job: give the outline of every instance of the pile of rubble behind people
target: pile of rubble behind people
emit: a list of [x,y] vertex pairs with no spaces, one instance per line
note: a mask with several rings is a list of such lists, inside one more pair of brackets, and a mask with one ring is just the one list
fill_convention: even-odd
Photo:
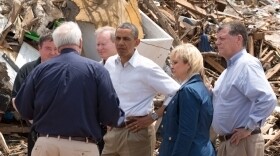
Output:
[[[206,73],[213,85],[217,78],[226,67],[226,63],[224,59],[218,55],[216,45],[215,47],[216,35],[216,31],[219,25],[223,22],[233,20],[242,20],[248,29],[249,39],[247,49],[249,53],[260,59],[266,74],[266,76],[274,90],[280,105],[280,20],[280,6],[278,1],[268,0],[252,1],[248,0],[244,1],[211,0],[207,1],[183,0],[159,0],[152,4],[152,0],[143,0],[138,4],[142,11],[146,13],[149,17],[155,21],[174,38],[174,45],[178,45],[182,42],[190,42],[198,47],[205,59]],[[262,129],[265,140],[265,155],[273,156],[280,155],[280,138],[279,109],[276,109],[274,113],[269,117]]]
[[[226,67],[226,63],[224,59],[219,56],[215,45],[216,37],[216,29],[220,23],[230,20],[240,20],[244,22],[248,29],[249,35],[248,52],[256,57],[260,59],[266,74],[267,78],[272,86],[280,103],[280,6],[278,1],[270,0],[261,0],[257,1],[251,0],[242,1],[216,0],[199,1],[195,0],[138,0],[138,5],[141,10],[174,38],[173,47],[183,42],[189,42],[197,46],[204,56],[207,75],[213,85],[221,73]],[[80,10],[69,10],[66,6],[73,5],[71,0],[0,0],[0,43],[1,55],[5,54],[14,61],[23,42],[28,42],[31,44],[42,34],[53,29],[62,20],[73,20]],[[275,111],[269,118],[262,129],[266,143],[265,150],[266,155],[272,156],[280,155],[280,129],[280,112]],[[0,63],[1,72],[0,93],[0,104],[5,106],[10,104],[11,85],[8,83],[10,79],[7,73],[5,64]],[[26,143],[20,141],[7,141],[10,151],[10,155],[16,153],[19,155],[26,151]],[[23,138],[14,134],[13,140],[23,139]],[[103,1],[97,0],[96,3],[103,3]],[[2,144],[1,138],[0,143]]]

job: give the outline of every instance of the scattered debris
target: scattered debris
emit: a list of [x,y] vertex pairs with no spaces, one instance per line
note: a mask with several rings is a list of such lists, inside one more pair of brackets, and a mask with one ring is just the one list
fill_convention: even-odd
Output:
[[[5,111],[10,103],[11,97],[10,97],[12,85],[10,82],[14,77],[8,76],[7,72],[11,67],[11,61],[15,62],[22,45],[28,44],[34,47],[36,42],[41,34],[52,30],[64,20],[73,20],[92,24],[95,28],[106,25],[116,26],[120,23],[126,21],[130,21],[136,24],[138,28],[141,28],[140,34],[141,38],[145,38],[146,34],[142,31],[140,17],[137,11],[138,7],[170,35],[174,38],[173,47],[184,42],[189,42],[197,46],[201,50],[205,60],[206,74],[213,85],[221,73],[226,67],[226,63],[224,59],[218,55],[215,44],[217,27],[223,22],[231,20],[242,20],[248,29],[249,39],[247,49],[249,53],[256,57],[261,61],[267,77],[280,103],[280,13],[280,8],[279,1],[275,0],[235,0],[210,0],[206,1],[188,0],[125,0],[98,0],[94,1],[86,0],[52,0],[48,1],[40,0],[0,0],[0,44],[1,54],[10,60],[10,65],[2,56],[0,60],[0,117],[4,116]],[[279,113],[275,112],[267,121],[262,130],[266,141],[265,152],[267,156],[279,155],[280,136]],[[7,141],[8,146],[5,146],[5,139],[2,147],[2,154],[6,154],[9,148],[10,155],[24,155],[26,151],[26,143],[23,141],[16,141],[18,145],[10,146],[16,142]],[[5,126],[0,126],[0,131],[10,139],[10,134],[25,133],[30,129],[24,124],[18,124],[16,128],[12,123]],[[155,100],[156,105],[161,104],[161,100]],[[14,71],[13,76],[17,73]],[[112,12],[118,10],[120,12]]]

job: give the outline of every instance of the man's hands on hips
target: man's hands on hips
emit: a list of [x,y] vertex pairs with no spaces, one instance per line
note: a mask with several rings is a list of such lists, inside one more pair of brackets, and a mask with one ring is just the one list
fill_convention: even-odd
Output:
[[127,127],[130,131],[134,132],[137,132],[142,129],[146,128],[151,125],[154,121],[151,117],[150,115],[146,115],[148,116],[138,117],[127,117],[128,123],[130,124],[126,125],[126,129]]
[[251,135],[251,131],[249,130],[247,130],[243,128],[241,129],[235,129],[233,134],[230,139],[230,141],[233,145],[234,144],[238,145],[241,140]]

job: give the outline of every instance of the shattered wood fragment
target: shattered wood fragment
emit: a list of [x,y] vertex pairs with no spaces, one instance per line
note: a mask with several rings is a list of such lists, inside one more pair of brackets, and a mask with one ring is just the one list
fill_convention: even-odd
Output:
[[[8,20],[9,21],[12,23],[16,22],[15,21],[18,17],[18,15],[22,7],[22,2],[18,0],[13,0],[12,2],[10,1],[12,4],[13,2],[13,8],[9,15]],[[6,36],[9,32],[12,26],[11,24],[4,32],[2,32],[0,39],[0,45],[2,45],[6,37]]]
[[4,134],[19,133],[29,133],[30,131],[30,127],[23,127],[19,125],[12,124],[8,124],[0,123],[0,132],[2,132]]
[[167,31],[174,39],[173,43],[175,43],[172,45],[176,45],[174,46],[181,44],[181,42],[178,36],[174,30],[169,24],[166,19],[161,13],[157,7],[157,5],[156,7],[152,0],[143,0],[149,9],[151,10],[157,15],[159,22],[163,29]]
[[274,57],[274,52],[275,51],[271,50],[267,53],[262,53],[262,56],[260,60],[262,63],[266,63],[270,61],[268,60],[271,60],[271,57]]
[[3,136],[0,130],[0,146],[3,148],[5,153],[9,154],[10,152],[10,151],[9,147],[8,147],[4,137]]
[[265,149],[275,141],[280,137],[280,130],[278,130],[278,132],[267,142],[264,146]]
[[254,42],[253,37],[254,36],[250,35],[248,37],[248,51],[253,57],[254,55]]
[[265,33],[263,32],[254,32],[253,35],[253,39],[256,40],[260,40],[264,39]]
[[269,79],[276,73],[280,70],[280,63],[277,64],[277,65],[267,71],[266,75],[267,79]]
[[223,72],[225,68],[218,63],[213,59],[210,57],[206,57],[204,60],[215,69],[220,73],[222,73]]

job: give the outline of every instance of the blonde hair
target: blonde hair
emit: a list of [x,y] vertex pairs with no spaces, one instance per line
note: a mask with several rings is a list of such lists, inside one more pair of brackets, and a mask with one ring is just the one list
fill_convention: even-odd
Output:
[[205,76],[204,71],[203,57],[200,51],[193,45],[189,43],[185,43],[187,44],[182,44],[177,46],[171,51],[170,56],[171,57],[175,57],[181,59],[184,63],[188,63],[190,67],[190,68],[187,74],[189,79],[193,74],[198,73],[201,75],[204,82],[205,84],[207,80]]

